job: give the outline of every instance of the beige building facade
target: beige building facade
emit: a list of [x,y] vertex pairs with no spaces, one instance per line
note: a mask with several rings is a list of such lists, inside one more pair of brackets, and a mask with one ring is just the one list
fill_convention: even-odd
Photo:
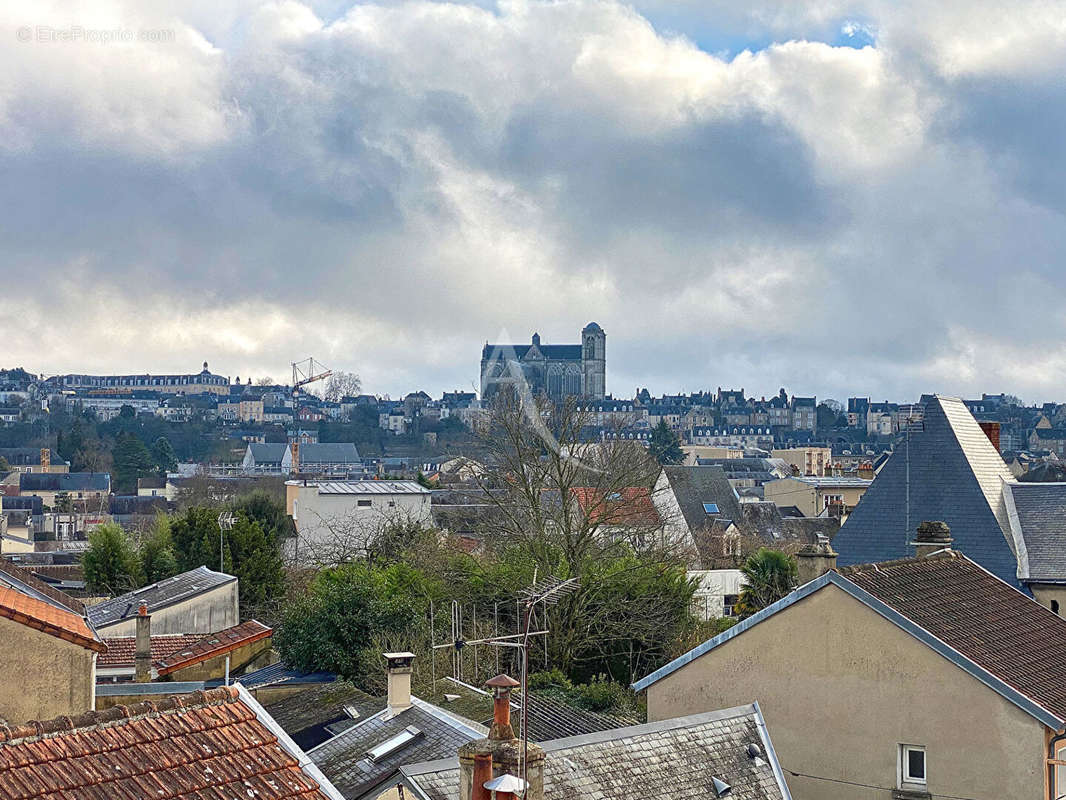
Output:
[[796,506],[805,517],[816,517],[827,511],[844,519],[859,502],[873,481],[857,478],[833,478],[791,477],[768,482],[764,484],[764,496],[767,501],[773,502],[780,508]]
[[802,476],[824,477],[832,465],[832,453],[829,447],[802,447],[799,448],[775,449],[771,451],[771,457],[781,459],[794,468],[797,473]]

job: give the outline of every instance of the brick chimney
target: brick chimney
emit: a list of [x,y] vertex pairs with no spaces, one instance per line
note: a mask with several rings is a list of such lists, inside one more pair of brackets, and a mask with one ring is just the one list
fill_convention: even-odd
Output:
[[50,448],[42,448],[40,451],[40,466],[42,472],[50,472]]
[[411,684],[412,664],[415,654],[406,652],[384,653],[387,663],[387,718],[391,718],[411,707]]
[[291,453],[292,457],[291,468],[291,474],[299,474],[299,456],[300,446],[299,437],[297,436],[291,444]]
[[135,651],[135,682],[150,682],[152,662],[151,655],[151,617],[147,612],[147,606],[142,603],[139,607],[136,622]]
[[950,550],[953,539],[950,535],[950,527],[942,521],[923,521],[918,525],[915,538],[910,544],[916,548],[916,556],[921,559],[940,550]]
[[817,543],[809,543],[796,553],[798,585],[803,585],[836,568],[837,553],[832,549],[829,538],[822,534],[817,534]]
[[[503,800],[513,795],[516,780],[521,777],[520,763],[523,755],[523,744],[516,734],[510,718],[511,692],[520,684],[505,674],[489,680],[485,685],[492,691],[494,703],[493,720],[486,738],[464,744],[458,751],[460,771],[459,800],[488,800],[491,792],[496,792],[496,800]],[[544,800],[544,751],[537,744],[530,742],[525,745],[526,780],[529,784],[523,800]],[[490,780],[482,780],[487,765]],[[506,778],[497,785],[496,780]]]

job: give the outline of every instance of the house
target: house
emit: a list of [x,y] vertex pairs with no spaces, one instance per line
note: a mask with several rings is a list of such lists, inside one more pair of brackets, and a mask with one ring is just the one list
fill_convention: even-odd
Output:
[[289,446],[292,452],[292,471],[296,473],[330,475],[344,475],[353,470],[362,471],[362,461],[354,443],[317,443],[294,443]]
[[39,798],[166,798],[170,800],[253,797],[275,800],[341,800],[341,795],[243,687],[233,686],[142,702],[41,721],[0,726],[0,789],[7,800],[28,800]]
[[[86,618],[82,604],[19,570],[5,561],[0,561],[0,672],[0,720],[12,721],[80,714],[94,708],[95,658],[107,648]],[[4,782],[0,777],[0,794],[4,794]]]
[[1005,484],[1004,499],[1010,524],[1013,548],[1017,558],[1017,580],[1038,602],[1057,614],[1066,613],[1066,483],[1045,483],[1011,482]]
[[173,681],[209,680],[228,677],[238,674],[248,667],[262,665],[263,661],[270,658],[272,629],[258,621],[253,619],[203,637],[199,637],[197,641],[163,656],[154,666],[158,678]]
[[934,523],[922,526],[915,542],[919,557],[829,570],[778,601],[635,683],[633,688],[647,692],[649,720],[663,720],[758,696],[797,800],[841,800],[855,798],[1058,798],[1066,791],[1063,771],[1048,762],[1066,757],[1066,622],[950,547],[944,526]]
[[[136,636],[122,636],[104,638],[103,641],[107,648],[106,652],[100,654],[97,661],[96,679],[99,683],[133,681],[136,674]],[[153,635],[149,634],[150,649],[149,656],[151,672],[155,674],[158,663],[171,654],[190,647],[203,638],[201,634],[167,634]]]
[[716,569],[712,570],[689,570],[686,576],[697,583],[692,599],[691,607],[693,615],[702,620],[709,620],[724,617],[732,617],[736,615],[735,607],[744,583],[743,573],[738,569]]
[[849,477],[796,477],[785,478],[765,483],[763,487],[765,499],[779,506],[796,506],[808,518],[826,514],[846,520],[874,481],[868,479]]
[[832,453],[829,447],[800,447],[796,448],[774,449],[770,452],[773,459],[780,459],[795,468],[793,473],[803,476],[809,476],[824,477],[832,463]]
[[292,471],[292,455],[289,445],[285,443],[252,443],[247,446],[245,455],[242,461],[242,469],[245,473],[256,474],[289,475]]
[[[516,682],[503,675],[487,682],[494,692],[495,712],[488,736],[468,743],[447,758],[400,768],[404,789],[420,800],[489,800],[489,789],[500,787],[497,797],[510,787],[525,791],[524,800],[573,800],[586,797],[601,800],[645,800],[657,797],[732,797],[754,800],[790,800],[791,796],[758,703],[642,725],[622,727],[521,746],[511,721],[509,695]],[[524,772],[528,784],[516,777]]]
[[400,766],[453,756],[460,746],[485,735],[485,727],[446,712],[412,695],[410,686],[412,653],[385,653],[387,664],[387,696],[385,706],[379,711],[363,718],[336,735],[308,751],[308,755],[347,800],[373,799],[401,783]]
[[1059,427],[1051,428],[1041,428],[1037,427],[1031,433],[1028,440],[1029,449],[1036,451],[1050,451],[1061,458],[1066,456],[1066,428]]
[[330,481],[291,480],[286,482],[286,508],[296,527],[296,536],[286,542],[294,558],[306,562],[332,562],[364,550],[370,538],[388,522],[399,521],[431,525],[431,492],[416,482],[382,480]]
[[19,475],[19,496],[41,496],[44,506],[55,507],[57,498],[62,497],[80,501],[98,502],[107,498],[111,490],[110,473],[68,473],[23,473]]
[[650,491],[644,487],[620,487],[615,491],[586,487],[577,487],[569,489],[576,504],[576,513],[600,535],[643,541],[658,542],[660,533],[663,529],[663,522],[652,500]]
[[152,616],[153,631],[157,634],[196,633],[203,635],[233,627],[239,623],[238,604],[238,579],[234,576],[214,571],[203,566],[88,607],[88,617],[95,629],[106,637],[135,636],[139,606],[144,605]]
[[48,448],[13,447],[11,448],[0,448],[0,459],[5,460],[10,468],[17,472],[69,473],[69,462],[60,458]]
[[911,430],[892,453],[854,511],[847,517],[833,543],[842,565],[892,560],[909,555],[909,534],[921,520],[942,520],[949,526],[958,548],[1000,578],[1018,585],[1018,562],[1013,550],[1010,518],[1004,499],[1004,485],[1014,477],[966,407],[959,399],[939,396],[927,400],[920,429]]

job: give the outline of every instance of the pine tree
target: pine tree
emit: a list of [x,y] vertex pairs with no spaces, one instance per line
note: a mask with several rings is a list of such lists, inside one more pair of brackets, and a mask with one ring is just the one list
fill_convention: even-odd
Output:
[[155,440],[152,449],[152,457],[155,464],[161,472],[169,472],[174,471],[177,467],[177,456],[169,440],[164,435]]
[[664,420],[660,419],[659,423],[653,428],[649,444],[649,451],[652,456],[660,465],[669,465],[680,464],[684,459],[684,454],[681,448],[678,436],[669,428]]

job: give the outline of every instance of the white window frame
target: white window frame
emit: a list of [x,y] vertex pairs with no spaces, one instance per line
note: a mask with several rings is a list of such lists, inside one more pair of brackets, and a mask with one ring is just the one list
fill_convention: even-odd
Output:
[[[922,745],[900,744],[897,751],[897,768],[898,788],[902,790],[925,790],[927,786],[928,766],[926,747]],[[909,756],[911,752],[921,752],[923,761],[924,773],[923,777],[916,777],[909,774]]]

